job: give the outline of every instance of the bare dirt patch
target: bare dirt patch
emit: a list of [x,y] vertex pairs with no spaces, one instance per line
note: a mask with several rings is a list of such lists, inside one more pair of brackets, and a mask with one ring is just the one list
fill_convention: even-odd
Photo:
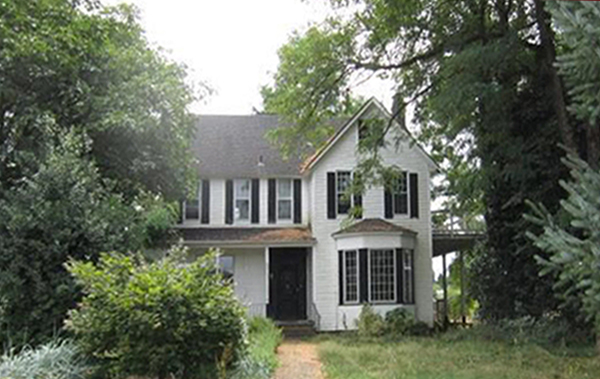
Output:
[[315,344],[303,341],[287,340],[280,345],[277,350],[278,356],[280,360],[280,366],[276,371],[273,379],[324,379],[321,369],[321,363],[318,358],[317,349]]

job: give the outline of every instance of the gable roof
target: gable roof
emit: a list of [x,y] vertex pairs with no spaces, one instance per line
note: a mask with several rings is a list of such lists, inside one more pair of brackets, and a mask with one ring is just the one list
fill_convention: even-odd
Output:
[[[351,128],[371,107],[375,107],[378,111],[382,113],[385,118],[391,119],[392,115],[387,110],[376,98],[372,97],[348,120],[344,126],[337,130],[335,134],[326,142],[327,143],[305,161],[302,165],[302,173],[311,170]],[[403,129],[427,162],[431,172],[432,171],[440,170],[437,164],[433,159],[422,147],[416,140],[405,126],[402,125]]]
[[336,236],[346,234],[356,234],[384,232],[385,233],[398,233],[415,235],[418,233],[405,227],[400,226],[378,218],[372,218],[370,219],[365,219],[355,223],[350,226],[333,233],[332,236]]
[[[291,157],[287,160],[283,159],[278,148],[269,142],[265,137],[268,130],[286,126],[277,115],[258,115],[201,115],[197,117],[195,135],[192,145],[192,151],[198,162],[198,171],[201,177],[228,178],[238,178],[276,176],[300,176],[302,160],[298,157]],[[331,123],[337,131],[344,125],[346,120],[335,120]]]

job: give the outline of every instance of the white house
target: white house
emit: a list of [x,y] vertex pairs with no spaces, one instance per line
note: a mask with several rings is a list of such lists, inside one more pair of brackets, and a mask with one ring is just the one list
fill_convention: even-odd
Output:
[[[357,150],[361,120],[376,119],[390,120],[391,115],[376,99],[370,99],[354,116],[340,124],[325,146],[304,163],[297,160],[284,161],[276,148],[266,141],[265,132],[278,126],[278,117],[267,115],[235,116],[201,116],[197,123],[197,136],[193,148],[199,162],[200,181],[197,198],[184,202],[180,227],[185,244],[200,254],[210,247],[222,248],[221,264],[233,277],[236,294],[248,306],[250,314],[263,315],[282,321],[312,320],[318,330],[329,331],[354,328],[362,304],[369,303],[380,313],[399,307],[413,311],[417,319],[431,324],[433,320],[432,293],[432,234],[430,220],[430,175],[437,168],[428,155],[408,138],[397,147],[391,140],[380,152],[385,164],[397,166],[406,173],[399,182],[397,191],[389,193],[382,187],[369,188],[362,196],[355,196],[349,202],[342,196],[351,179],[359,157]],[[351,206],[362,204],[363,217],[348,224],[348,211]]]

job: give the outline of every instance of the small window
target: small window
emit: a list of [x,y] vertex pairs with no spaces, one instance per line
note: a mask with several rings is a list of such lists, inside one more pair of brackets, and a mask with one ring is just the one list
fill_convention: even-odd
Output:
[[407,304],[414,304],[414,284],[413,261],[414,255],[413,250],[404,249],[402,253],[403,259],[403,287],[402,285],[403,293],[403,302]]
[[337,187],[336,185],[337,193],[337,214],[348,214],[349,210],[351,207],[351,199],[346,192],[349,188],[352,180],[350,171],[338,171],[337,174]]
[[250,211],[250,180],[246,179],[240,179],[234,181],[235,205],[235,221],[249,221]]
[[393,249],[383,249],[379,250],[369,250],[369,295],[370,301],[375,303],[380,302],[395,302],[396,298],[396,290],[395,255]]
[[277,214],[279,220],[291,220],[293,212],[292,189],[292,179],[278,179],[277,199]]
[[367,126],[363,120],[359,120],[358,123],[358,135],[359,141],[361,141],[368,137],[369,133],[369,130]]
[[407,172],[402,172],[399,177],[397,181],[397,185],[394,194],[394,214],[408,214],[408,193],[407,176]]
[[217,262],[219,270],[222,274],[225,279],[232,279],[234,275],[234,258],[233,256],[223,255],[219,255],[217,259]]
[[196,188],[195,194],[194,194],[184,201],[184,220],[199,220],[200,213],[201,195],[201,190],[200,192],[201,185],[201,181]]
[[344,303],[358,303],[359,298],[358,295],[358,277],[359,273],[358,256],[358,252],[355,250],[344,251],[344,260],[343,264],[344,276]]

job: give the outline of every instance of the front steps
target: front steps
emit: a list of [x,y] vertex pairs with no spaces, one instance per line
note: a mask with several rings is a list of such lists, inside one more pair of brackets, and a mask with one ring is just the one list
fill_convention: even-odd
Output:
[[282,329],[283,336],[287,339],[292,339],[308,337],[316,335],[316,330],[313,321],[309,320],[300,320],[296,321],[275,321],[275,324]]

